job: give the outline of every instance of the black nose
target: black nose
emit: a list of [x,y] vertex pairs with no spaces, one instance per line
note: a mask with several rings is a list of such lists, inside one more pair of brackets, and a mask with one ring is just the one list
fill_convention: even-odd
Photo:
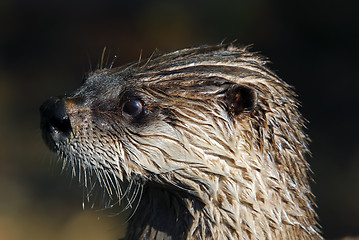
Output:
[[42,131],[43,138],[51,150],[57,150],[59,143],[69,137],[72,130],[70,120],[67,114],[65,103],[63,100],[57,99],[49,99],[42,104],[40,108],[41,118],[40,126]]

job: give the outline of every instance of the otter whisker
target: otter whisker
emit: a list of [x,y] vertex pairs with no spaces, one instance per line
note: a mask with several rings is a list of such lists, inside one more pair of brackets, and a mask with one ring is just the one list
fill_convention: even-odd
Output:
[[156,52],[156,50],[152,52],[152,53],[143,66],[140,67],[145,68],[151,60]]
[[119,180],[116,175],[115,175],[113,171],[110,173],[112,174],[112,178],[115,184],[114,188],[115,188],[117,198],[120,198],[122,194],[121,184],[120,184]]
[[112,69],[116,59],[117,59],[117,55],[115,55],[114,54],[113,59],[110,65],[109,64],[109,69]]
[[130,198],[126,198],[127,200],[127,204],[124,208],[123,211],[125,211],[130,208],[133,209],[133,204],[136,200],[138,194],[140,190],[141,188],[142,190],[142,186],[143,185],[135,183],[137,184],[134,185],[136,186],[133,191],[132,190],[131,196]]
[[138,191],[136,191],[140,193],[138,194],[137,192],[136,195],[135,200],[137,197],[137,193],[139,196],[137,200],[136,206],[132,209],[132,212],[127,219],[125,223],[128,223],[134,215],[136,212],[138,208],[139,207],[143,192],[143,185],[140,184],[139,186],[140,186]]
[[106,50],[106,48],[105,46],[102,52],[100,63],[99,69],[103,69],[104,59],[105,54]]
[[137,67],[138,68],[142,58],[142,50],[141,48],[138,60]]
[[[126,209],[131,208],[133,207],[132,205],[135,200],[136,194],[138,190],[139,186],[140,185],[136,183],[135,180],[131,180],[131,183],[129,189],[130,189],[127,195],[126,196],[127,204],[124,208],[124,210],[128,210]],[[131,190],[133,185],[134,186],[135,186],[133,190]],[[129,194],[131,195],[129,198]]]

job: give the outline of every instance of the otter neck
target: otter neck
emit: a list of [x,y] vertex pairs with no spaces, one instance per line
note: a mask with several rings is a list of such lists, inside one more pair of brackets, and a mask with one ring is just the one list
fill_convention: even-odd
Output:
[[203,227],[208,226],[209,219],[202,218],[196,225],[196,229],[192,229],[194,225],[194,216],[197,216],[204,212],[204,204],[199,200],[190,194],[171,190],[152,185],[145,185],[141,199],[137,209],[131,218],[127,229],[126,240],[139,239],[163,239],[170,240],[185,239],[196,234],[197,229],[203,229]]

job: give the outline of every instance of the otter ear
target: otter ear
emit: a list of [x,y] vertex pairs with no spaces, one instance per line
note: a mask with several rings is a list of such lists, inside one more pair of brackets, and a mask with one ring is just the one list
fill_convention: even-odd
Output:
[[251,113],[255,108],[257,104],[257,94],[255,90],[253,88],[246,86],[236,84],[227,90],[225,97],[225,101],[229,111],[230,112],[235,116],[236,116],[242,113]]

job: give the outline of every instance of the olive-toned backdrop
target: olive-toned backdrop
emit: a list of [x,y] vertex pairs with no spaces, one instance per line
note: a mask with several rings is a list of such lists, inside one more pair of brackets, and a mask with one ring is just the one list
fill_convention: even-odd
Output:
[[115,210],[99,211],[86,204],[85,211],[82,210],[82,189],[69,174],[63,174],[55,156],[51,154],[43,144],[39,127],[39,105],[48,97],[69,92],[80,85],[83,77],[92,69],[96,69],[104,47],[110,56],[117,55],[115,65],[137,60],[142,50],[142,56],[149,56],[155,48],[165,51],[204,44],[237,41],[245,45],[253,44],[253,51],[260,51],[272,61],[271,67],[286,81],[295,86],[303,106],[301,111],[310,122],[307,131],[312,139],[311,147],[313,155],[309,160],[314,174],[313,190],[317,197],[318,211],[325,238],[332,239],[350,235],[359,237],[359,111],[358,107],[359,75],[359,30],[358,5],[353,1],[270,1],[266,0],[200,1],[151,1],[147,0],[109,1],[84,0],[80,1],[20,1],[0,0],[0,239],[118,239],[124,227],[123,215],[113,215]]

